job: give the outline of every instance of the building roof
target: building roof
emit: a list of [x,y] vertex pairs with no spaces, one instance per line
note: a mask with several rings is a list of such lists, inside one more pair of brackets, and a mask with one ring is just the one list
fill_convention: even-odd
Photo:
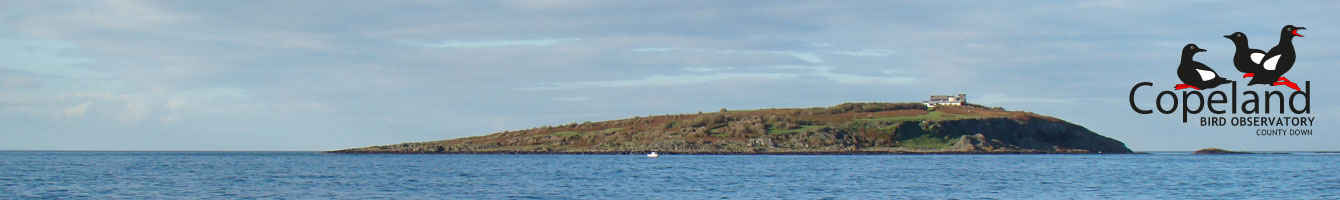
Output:
[[[934,102],[964,102],[966,99],[964,94],[961,94],[957,95],[931,95],[929,99],[929,101]],[[951,99],[955,99],[953,101],[949,100]]]

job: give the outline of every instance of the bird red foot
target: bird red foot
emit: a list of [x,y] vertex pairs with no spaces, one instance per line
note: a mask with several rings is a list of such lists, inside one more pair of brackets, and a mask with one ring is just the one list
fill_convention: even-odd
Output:
[[1273,83],[1272,86],[1275,86],[1284,85],[1288,87],[1297,91],[1301,91],[1301,90],[1297,85],[1297,84],[1292,82],[1286,78],[1284,77],[1280,77],[1277,82]]
[[1254,76],[1254,73],[1245,73],[1243,76],[1243,78],[1249,78]]
[[1185,84],[1179,84],[1175,85],[1175,90],[1179,90],[1183,89],[1192,88],[1190,89],[1200,90],[1199,88]]

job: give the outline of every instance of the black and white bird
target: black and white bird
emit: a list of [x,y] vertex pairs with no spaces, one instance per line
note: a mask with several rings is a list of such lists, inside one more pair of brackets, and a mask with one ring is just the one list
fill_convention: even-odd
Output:
[[1237,70],[1244,73],[1243,78],[1253,77],[1255,73],[1261,72],[1262,68],[1261,63],[1267,53],[1259,49],[1253,49],[1249,47],[1247,36],[1241,32],[1236,32],[1230,35],[1226,35],[1223,37],[1230,39],[1235,44],[1236,48],[1233,58],[1233,62]]
[[1265,53],[1261,62],[1261,67],[1260,71],[1254,74],[1253,79],[1248,82],[1248,85],[1262,84],[1266,84],[1274,86],[1284,85],[1296,90],[1300,90],[1296,84],[1290,81],[1282,75],[1290,70],[1295,62],[1296,56],[1292,40],[1295,37],[1304,37],[1296,32],[1307,28],[1303,27],[1296,27],[1292,25],[1286,25],[1281,31],[1280,42],[1274,47]]
[[1195,44],[1189,44],[1184,47],[1182,54],[1181,62],[1177,70],[1177,74],[1184,84],[1179,84],[1175,85],[1175,90],[1190,88],[1198,90],[1214,88],[1220,85],[1232,82],[1219,76],[1210,68],[1204,64],[1196,61],[1192,59],[1195,53],[1208,51],[1207,50],[1198,48]]

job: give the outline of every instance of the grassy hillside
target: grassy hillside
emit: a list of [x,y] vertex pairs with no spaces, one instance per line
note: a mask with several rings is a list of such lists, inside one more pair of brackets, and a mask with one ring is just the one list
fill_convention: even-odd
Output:
[[1009,111],[975,105],[957,106],[940,106],[930,109],[919,103],[845,103],[836,106],[812,108],[743,110],[695,114],[663,115],[597,122],[574,123],[447,140],[379,146],[331,151],[335,153],[639,153],[649,151],[676,153],[729,154],[775,153],[941,153],[947,152],[1052,153],[1098,152],[1125,153],[1131,152],[1123,144],[1058,119],[1026,112]]

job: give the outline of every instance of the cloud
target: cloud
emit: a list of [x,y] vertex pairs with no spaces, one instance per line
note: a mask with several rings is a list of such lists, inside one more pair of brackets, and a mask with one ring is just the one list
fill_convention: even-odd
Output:
[[[787,55],[800,59],[807,62],[814,63],[820,63],[824,61],[821,57],[814,53],[806,52],[780,51],[756,51],[756,52],[761,53],[767,53]],[[756,53],[753,51],[744,51],[744,53]]]
[[896,51],[889,49],[861,49],[863,50],[849,51],[836,51],[826,52],[826,53],[838,55],[857,56],[879,57],[883,57],[890,56],[896,54]]
[[853,56],[872,57],[887,57],[896,53],[890,49],[871,49],[849,50],[826,50],[804,51],[778,50],[717,50],[707,49],[685,48],[636,48],[631,51],[640,52],[669,52],[676,51],[703,52],[727,54],[769,54],[789,56],[810,63],[822,63],[826,60],[820,56],[823,54]]
[[808,75],[818,76],[830,79],[839,83],[858,84],[903,84],[912,82],[916,80],[916,78],[910,77],[897,77],[875,76],[871,76],[832,72],[836,67],[828,66],[807,66],[789,65],[778,67],[780,69],[787,69],[808,71]]
[[549,99],[559,101],[569,102],[586,101],[592,99],[589,97],[554,97]]
[[183,99],[173,99],[175,100],[171,100],[166,103],[164,103],[164,107],[168,109],[169,110],[174,111],[182,109],[186,105],[186,101]]
[[906,73],[906,71],[901,69],[884,69],[886,70],[881,70],[880,73],[888,75],[904,73]]
[[537,87],[523,88],[523,90],[564,90],[594,88],[619,88],[634,87],[657,86],[675,86],[702,83],[714,81],[745,79],[783,79],[796,77],[796,74],[780,73],[715,73],[717,74],[694,75],[658,75],[639,79],[604,81],[583,81],[559,83],[549,84]]
[[820,63],[824,61],[823,59],[814,53],[805,52],[774,50],[721,50],[699,49],[666,48],[637,48],[632,50],[636,52],[664,52],[679,51],[700,52],[704,52],[728,54],[772,54],[789,56],[811,63]]
[[127,122],[137,122],[147,117],[150,112],[150,108],[146,106],[144,102],[132,101],[125,104],[123,112],[117,112],[116,119],[121,120]]
[[[632,49],[632,51],[641,52],[667,52],[679,50],[679,48],[635,48],[637,49]],[[707,51],[705,50],[697,50],[700,51]]]
[[[910,77],[871,76],[834,72],[835,67],[824,65],[818,66],[788,65],[771,68],[786,71],[801,71],[800,73],[792,72],[741,72],[681,75],[657,75],[639,79],[604,81],[583,81],[556,83],[536,87],[524,88],[522,90],[564,90],[594,88],[650,87],[677,86],[724,80],[739,79],[786,79],[798,77],[804,75],[821,77],[841,84],[879,85],[890,84],[903,84],[912,82],[917,79]],[[732,67],[709,68],[699,67],[688,67],[685,71],[698,72],[708,72],[737,69]]]
[[77,105],[68,107],[62,110],[63,114],[67,117],[76,118],[83,117],[86,113],[88,109],[92,104],[91,102],[85,102]]
[[683,69],[686,71],[695,72],[708,72],[725,70],[736,69],[732,67],[687,67]]
[[452,40],[435,43],[417,44],[421,46],[441,48],[484,48],[495,47],[518,46],[523,46],[544,47],[563,43],[579,41],[582,40],[579,38],[545,38],[541,39],[519,40]]
[[827,71],[814,72],[813,75],[825,77],[840,83],[869,84],[903,84],[912,82],[917,79],[910,77],[885,77],[867,76],[848,74],[835,73]]

